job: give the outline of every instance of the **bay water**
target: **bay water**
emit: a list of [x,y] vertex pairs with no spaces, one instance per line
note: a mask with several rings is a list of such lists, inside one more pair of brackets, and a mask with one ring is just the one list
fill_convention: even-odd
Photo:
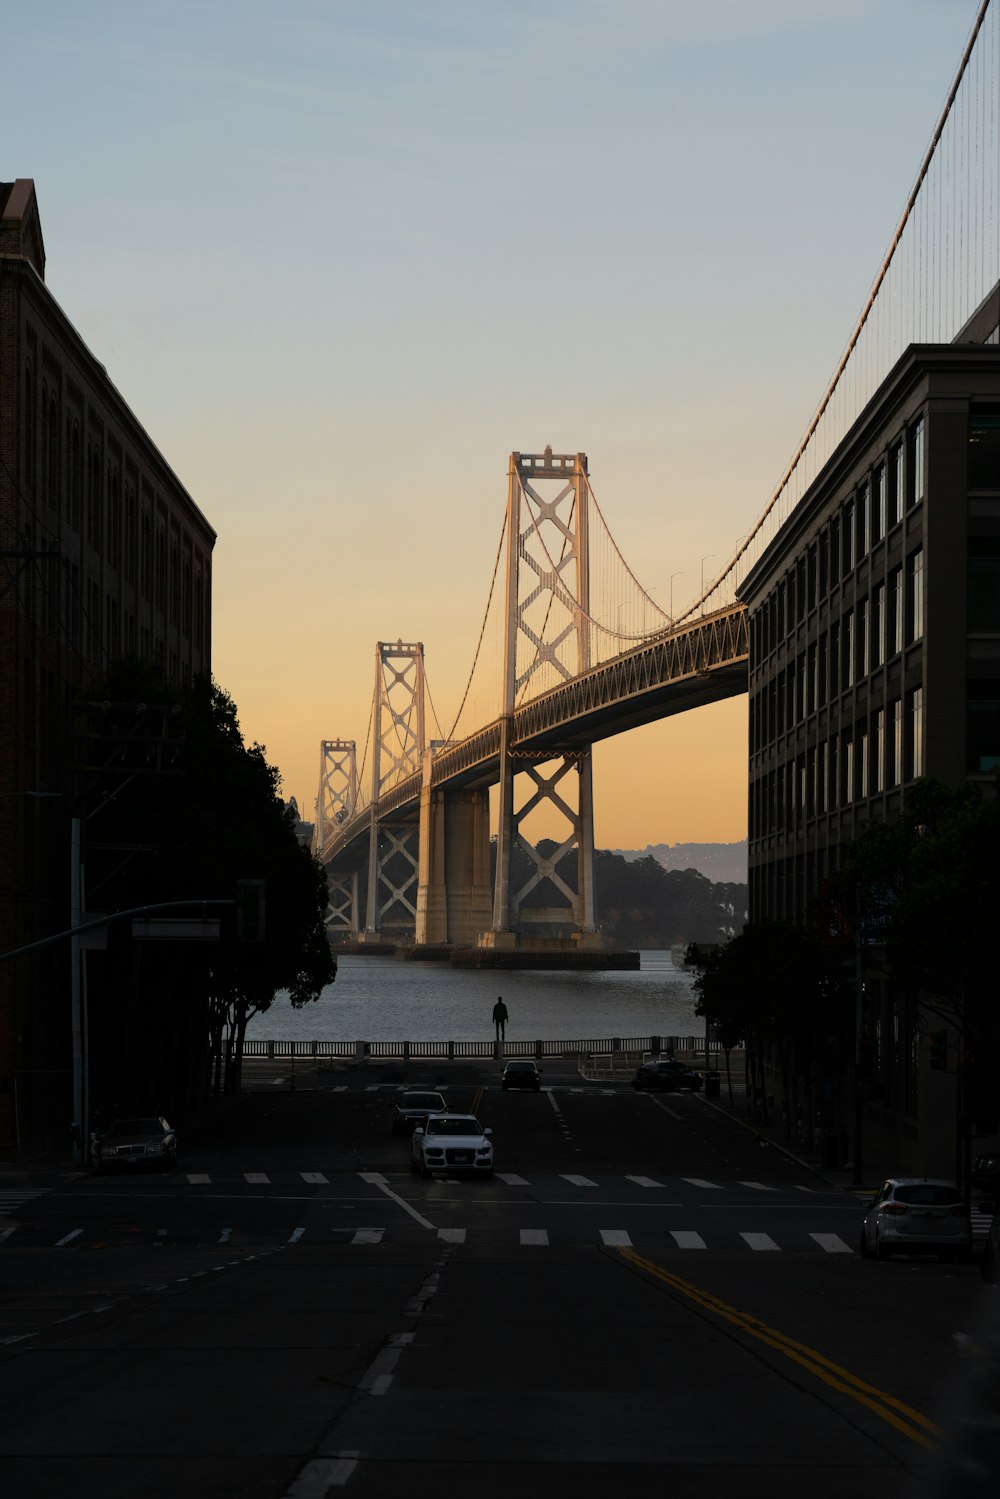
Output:
[[638,971],[475,970],[454,967],[444,962],[410,961],[390,956],[339,955],[337,981],[324,989],[316,1001],[294,1010],[285,994],[277,997],[269,1010],[253,1018],[248,1027],[247,1038],[265,1040],[328,1041],[477,1040],[493,1038],[492,1008],[501,995],[509,1013],[506,1032],[509,1039],[571,1040],[660,1036],[694,1036],[704,1034],[704,1021],[696,1017],[692,975],[673,966],[669,951],[643,951]]

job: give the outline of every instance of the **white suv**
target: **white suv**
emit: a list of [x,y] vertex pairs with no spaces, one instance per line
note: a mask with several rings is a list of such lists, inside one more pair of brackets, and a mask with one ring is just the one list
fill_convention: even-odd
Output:
[[492,1129],[483,1129],[476,1117],[469,1115],[430,1115],[422,1127],[418,1125],[413,1134],[411,1148],[411,1170],[427,1178],[437,1171],[453,1174],[466,1173],[490,1179],[493,1175],[494,1157],[491,1139]]

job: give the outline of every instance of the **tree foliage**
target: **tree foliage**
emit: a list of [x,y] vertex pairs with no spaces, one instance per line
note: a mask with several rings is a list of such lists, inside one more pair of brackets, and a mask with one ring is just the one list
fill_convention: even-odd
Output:
[[[104,970],[102,1000],[104,1057],[114,1062],[115,1074],[104,1082],[120,1089],[122,1075],[137,1078],[137,1093],[155,1089],[161,1106],[178,1107],[237,1081],[247,1021],[286,990],[295,1006],[314,1000],[336,974],[322,920],[327,901],[325,872],[295,838],[294,817],[280,799],[278,774],[259,744],[244,745],[234,701],[216,684],[203,680],[181,690],[153,677],[145,667],[118,666],[104,688],[110,701],[171,703],[179,747],[166,767],[124,778],[108,792],[108,778],[88,829],[87,868],[99,876],[99,905],[110,910],[163,901],[233,901],[239,878],[264,879],[266,892],[266,931],[262,943],[239,943],[232,907],[206,909],[208,916],[222,914],[221,941],[167,948],[166,944],[139,944],[115,929]],[[157,1099],[134,1099],[148,1109]]]

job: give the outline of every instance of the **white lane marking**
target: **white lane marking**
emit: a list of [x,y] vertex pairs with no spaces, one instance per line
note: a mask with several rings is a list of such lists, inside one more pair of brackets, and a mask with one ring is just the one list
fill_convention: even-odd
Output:
[[283,1077],[277,1077],[272,1080],[272,1085],[277,1086],[286,1082],[288,1078],[281,1076]]
[[682,1122],[682,1116],[678,1114],[670,1108],[660,1099],[652,1097],[648,1092],[645,1096],[649,1097],[652,1103],[653,1103],[666,1114],[675,1121]]
[[631,1175],[627,1175],[625,1179],[643,1188],[658,1188],[661,1184],[651,1178],[645,1176]]
[[299,1173],[304,1181],[311,1184],[328,1184],[328,1179],[326,1175],[321,1172],[306,1172],[304,1171]]
[[705,1190],[720,1190],[722,1189],[720,1184],[701,1179],[693,1178],[680,1178],[684,1181],[689,1184]]
[[395,1202],[422,1226],[433,1231],[435,1225],[422,1215],[408,1202],[390,1188],[384,1176],[379,1173],[363,1172],[359,1174],[361,1179],[376,1187]]
[[20,1226],[20,1224],[15,1223],[0,1230],[0,1243],[1,1243],[14,1234]]
[[82,1234],[83,1230],[78,1228],[72,1231],[56,1242],[54,1247],[61,1247],[69,1243],[74,1239]]
[[332,1457],[327,1457],[310,1460],[281,1499],[324,1499],[330,1487],[344,1487],[357,1468],[360,1455],[359,1451],[351,1450]]
[[190,1185],[202,1185],[211,1183],[211,1178],[209,1174],[199,1173],[187,1173],[187,1179]]
[[826,1253],[843,1253],[854,1254],[852,1248],[837,1235],[832,1233],[818,1233],[814,1232],[809,1235]]
[[701,1235],[693,1231],[670,1231],[671,1235],[679,1249],[703,1249],[707,1247]]
[[14,1344],[20,1341],[26,1340],[38,1335],[36,1331],[33,1331],[21,1334],[8,1336],[0,1340],[1,1344],[8,1345]]
[[269,1184],[270,1180],[269,1176],[265,1173],[260,1173],[244,1172],[244,1178],[248,1184]]
[[301,1226],[295,1228],[289,1238],[286,1242],[290,1244],[297,1242],[303,1235],[305,1231],[305,1226]]
[[756,1251],[780,1251],[780,1247],[768,1234],[762,1233],[741,1232],[740,1236],[750,1248]]
[[438,1228],[438,1238],[446,1242],[457,1244],[463,1244],[466,1240],[467,1230],[464,1228]]
[[774,1186],[755,1181],[740,1181],[736,1184],[750,1189],[769,1192],[779,1190]]
[[375,1084],[370,1084],[366,1085],[364,1091],[368,1092],[379,1091],[382,1085],[377,1083]]
[[520,1246],[547,1246],[550,1242],[547,1229],[532,1229],[521,1228],[520,1233]]
[[338,1092],[348,1091],[347,1085],[336,1085],[329,1091]]
[[219,1238],[217,1242],[220,1244],[228,1243],[231,1237],[232,1231],[231,1227],[222,1228]]
[[622,1229],[602,1229],[599,1231],[602,1244],[606,1247],[630,1247],[632,1243],[629,1233]]
[[352,1244],[376,1244],[381,1242],[385,1231],[384,1227],[361,1227],[356,1230],[351,1241]]
[[596,1187],[597,1183],[590,1179],[581,1175],[566,1174],[562,1173],[561,1178],[572,1185],[582,1187]]
[[518,1174],[510,1173],[497,1172],[496,1175],[498,1179],[509,1185],[518,1186],[525,1186],[529,1185],[528,1181]]

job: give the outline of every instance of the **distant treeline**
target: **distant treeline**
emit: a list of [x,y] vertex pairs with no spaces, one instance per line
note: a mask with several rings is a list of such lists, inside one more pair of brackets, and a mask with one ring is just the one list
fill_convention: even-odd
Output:
[[[667,870],[653,855],[631,860],[611,851],[595,850],[594,872],[596,923],[613,945],[631,948],[665,948],[677,943],[722,941],[742,930],[747,917],[747,885],[742,883],[715,883],[693,869]],[[551,907],[563,902],[548,879],[542,879],[526,898],[526,906]],[[527,854],[517,847],[512,858],[512,885],[520,889],[535,869]],[[567,856],[558,867],[558,875],[575,890],[575,853]],[[542,857],[550,857],[557,845],[544,839],[537,846]],[[554,935],[558,928],[547,928]]]

